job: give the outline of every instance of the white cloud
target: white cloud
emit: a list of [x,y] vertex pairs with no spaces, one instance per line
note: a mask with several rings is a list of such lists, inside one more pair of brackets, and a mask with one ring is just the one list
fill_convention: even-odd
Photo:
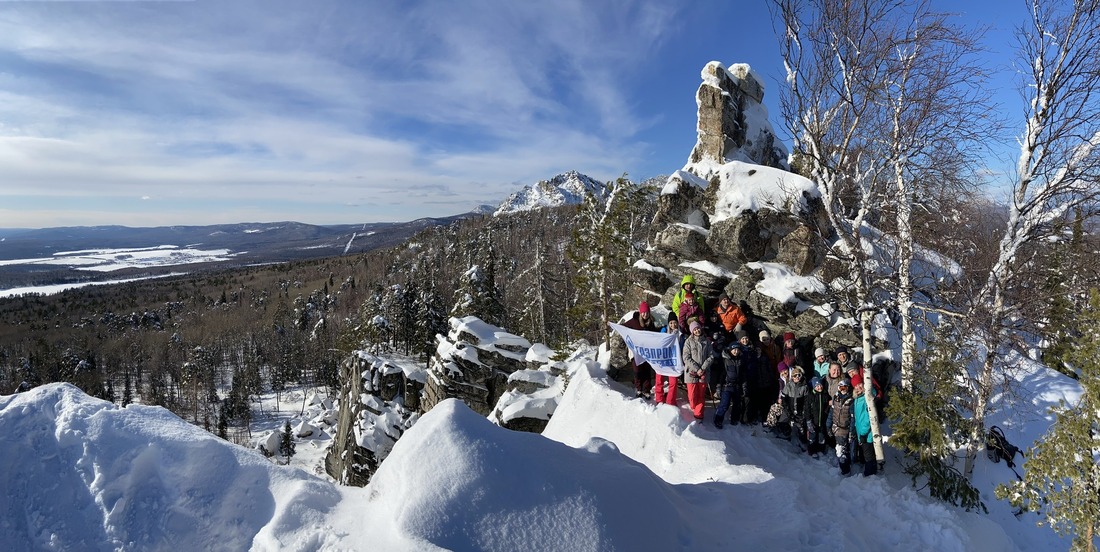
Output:
[[382,3],[100,3],[52,5],[25,3],[0,5],[0,169],[6,174],[0,196],[51,197],[110,196],[245,199],[258,193],[287,200],[317,202],[322,189],[334,205],[363,198],[400,203],[400,197],[416,198],[423,212],[429,198],[446,198],[449,206],[511,193],[517,181],[529,183],[567,169],[617,174],[640,157],[637,134],[649,123],[633,113],[633,95],[624,80],[645,70],[646,51],[668,32],[664,7],[629,2],[608,6],[579,2],[428,2],[389,6]]

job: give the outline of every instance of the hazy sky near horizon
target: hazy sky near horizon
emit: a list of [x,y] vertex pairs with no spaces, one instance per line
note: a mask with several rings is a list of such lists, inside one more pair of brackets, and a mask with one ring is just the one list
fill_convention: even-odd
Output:
[[[0,2],[0,228],[111,224],[147,226],[289,220],[318,224],[393,221],[463,213],[481,204],[495,204],[523,186],[573,169],[605,181],[626,172],[636,180],[682,168],[697,138],[695,93],[706,62],[748,63],[763,77],[772,123],[782,136],[777,93],[783,74],[768,1],[469,1],[122,1]],[[968,3],[962,23],[990,25],[988,64],[1001,74],[1000,86],[1011,84],[1010,29],[1027,15],[1023,2],[984,1]],[[1018,101],[1017,93],[997,88],[990,93]]]

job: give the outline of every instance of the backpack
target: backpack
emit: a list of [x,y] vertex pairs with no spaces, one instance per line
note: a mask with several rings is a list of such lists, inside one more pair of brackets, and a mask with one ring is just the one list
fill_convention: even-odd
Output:
[[1014,458],[1020,449],[1008,442],[1004,435],[1002,430],[997,426],[992,426],[988,432],[986,445],[988,458],[995,463],[999,463],[1001,459],[1005,460],[1009,468],[1015,468]]

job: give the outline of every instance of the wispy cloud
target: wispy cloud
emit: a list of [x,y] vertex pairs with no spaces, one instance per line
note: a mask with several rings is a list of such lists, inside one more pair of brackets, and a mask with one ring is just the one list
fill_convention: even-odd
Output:
[[[647,52],[665,42],[675,10],[643,2],[438,2],[388,3],[374,2],[0,3],[0,169],[5,174],[0,196],[50,198],[91,196],[208,198],[213,211],[205,216],[237,217],[239,202],[258,195],[296,202],[316,211],[298,219],[350,220],[346,203],[408,204],[407,211],[429,216],[461,211],[488,197],[502,197],[524,184],[573,167],[608,177],[637,161],[644,151],[637,135],[651,122],[636,114],[630,79],[646,71]],[[34,216],[63,218],[45,204]],[[20,225],[52,225],[54,220],[32,221],[23,214]],[[96,218],[123,213],[88,213],[89,222],[109,222]]]

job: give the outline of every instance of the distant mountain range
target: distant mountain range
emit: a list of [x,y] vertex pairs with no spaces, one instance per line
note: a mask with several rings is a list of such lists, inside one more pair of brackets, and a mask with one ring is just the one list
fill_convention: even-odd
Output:
[[[421,230],[484,214],[468,213],[445,218],[423,218],[408,222],[321,226],[294,222],[246,223],[200,226],[174,226],[143,228],[115,226],[67,227],[36,229],[5,229],[0,232],[0,290],[57,283],[82,282],[159,275],[182,270],[188,272],[229,267],[357,254],[400,244]],[[149,249],[156,249],[165,260],[146,259],[157,254]]]
[[587,192],[592,192],[602,199],[607,193],[606,186],[602,183],[576,171],[570,171],[546,180],[540,181],[513,194],[501,203],[493,214],[497,216],[542,208],[555,207],[572,204],[582,204]]
[[420,230],[476,215],[471,213],[445,218],[423,218],[408,222],[321,226],[294,222],[249,223],[197,226],[134,227],[114,226],[64,227],[27,230],[6,230],[0,234],[0,260],[28,259],[52,256],[60,252],[96,249],[141,248],[169,245],[210,249],[225,249],[251,260],[276,261],[334,255],[364,251],[400,243]]
[[[589,191],[602,199],[609,193],[605,184],[576,171],[570,171],[526,187],[511,195],[497,206],[483,205],[468,213],[444,218],[424,218],[407,222],[334,225],[315,225],[293,222],[245,223],[198,226],[133,227],[116,226],[61,227],[37,229],[0,228],[0,290],[48,284],[93,281],[164,274],[182,269],[189,272],[215,268],[309,259],[361,253],[400,244],[421,230],[467,218],[489,215],[495,216],[582,203]],[[660,176],[645,181],[661,184],[668,177]]]
[[[586,194],[590,192],[603,201],[609,192],[606,184],[576,171],[570,171],[546,180],[540,181],[513,194],[501,203],[492,215],[497,216],[544,208],[557,207],[565,205],[578,205],[583,203]],[[668,176],[658,176],[646,180],[642,183],[662,185]]]

